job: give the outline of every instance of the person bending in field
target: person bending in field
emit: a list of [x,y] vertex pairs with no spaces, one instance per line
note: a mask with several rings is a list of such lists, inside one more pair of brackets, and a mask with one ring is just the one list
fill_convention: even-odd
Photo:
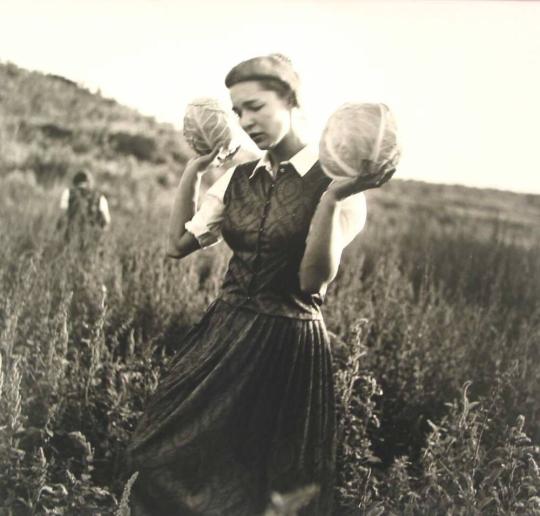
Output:
[[264,153],[261,159],[231,167],[207,192],[198,211],[195,203],[202,173],[210,166],[220,149],[189,161],[177,189],[169,225],[169,257],[180,259],[223,238],[233,252],[220,293],[199,322],[178,345],[178,351],[153,394],[134,433],[127,454],[129,475],[139,472],[131,490],[131,515],[159,515],[254,516],[263,514],[272,492],[290,493],[315,484],[319,491],[299,513],[306,516],[328,516],[332,510],[336,442],[334,388],[330,343],[320,308],[328,285],[336,275],[342,252],[364,226],[366,211],[363,190],[379,186],[391,177],[393,169],[382,176],[332,181],[321,169],[316,147],[308,145],[300,122],[299,79],[289,59],[274,53],[245,61],[232,68],[225,81],[241,127]]
[[82,249],[98,242],[103,231],[109,226],[111,219],[108,204],[106,197],[93,187],[93,176],[87,171],[79,171],[74,175],[71,187],[64,190],[60,200],[60,208],[63,212],[58,222],[57,228],[64,233],[65,243],[76,242]]

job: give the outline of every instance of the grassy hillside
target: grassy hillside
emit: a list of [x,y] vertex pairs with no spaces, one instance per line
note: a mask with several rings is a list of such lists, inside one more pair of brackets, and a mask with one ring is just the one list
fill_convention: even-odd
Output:
[[[0,69],[0,84],[2,113],[0,131],[2,149],[0,167],[3,175],[15,170],[32,171],[38,182],[47,184],[63,178],[79,166],[90,165],[100,176],[123,175],[135,172],[140,176],[149,173],[156,175],[168,171],[169,167],[185,163],[190,151],[171,126],[156,123],[152,118],[142,116],[135,111],[122,106],[115,101],[94,93],[63,77],[25,71],[12,64],[1,64]],[[137,160],[137,171],[133,170],[133,159]]]
[[[117,509],[126,479],[122,469],[123,451],[146,401],[187,328],[197,320],[218,291],[229,253],[222,243],[178,263],[164,258],[163,238],[174,185],[188,153],[176,131],[61,78],[28,72],[6,64],[0,66],[0,221],[0,507],[0,514],[111,514]],[[336,515],[383,514],[538,514],[540,510],[540,395],[539,352],[540,325],[539,196],[395,180],[368,195],[368,222],[366,228],[346,250],[338,277],[330,289],[323,309],[333,345],[340,435]],[[110,199],[113,222],[100,247],[85,253],[65,247],[55,231],[59,189],[80,165],[91,169]]]

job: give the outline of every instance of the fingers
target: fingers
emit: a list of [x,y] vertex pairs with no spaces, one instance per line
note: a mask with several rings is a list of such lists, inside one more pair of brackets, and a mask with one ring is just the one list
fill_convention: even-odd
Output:
[[216,146],[210,153],[194,158],[193,161],[197,169],[201,170],[207,167],[214,161],[218,154],[220,150],[220,146]]
[[388,182],[392,177],[397,169],[393,168],[388,170],[388,171],[384,173],[376,184],[377,188]]
[[390,168],[383,174],[383,176],[384,180],[387,181],[391,179],[395,173],[396,172],[396,168],[394,167]]
[[217,145],[209,154],[203,156],[205,162],[210,163],[215,159],[219,152],[221,148],[221,145]]
[[240,145],[238,145],[233,149],[221,147],[217,157],[218,163],[218,164],[222,166],[227,163],[233,160],[234,156],[237,154],[240,149]]
[[359,183],[362,183],[367,185],[376,183],[380,180],[381,176],[382,175],[378,172],[371,172],[371,173],[360,176],[358,178]]
[[392,158],[384,161],[378,166],[376,171],[373,171],[374,166],[374,162],[367,160],[363,160],[362,165],[363,172],[356,177],[352,178],[344,178],[334,179],[329,186],[336,194],[340,200],[351,195],[374,188],[378,188],[390,180],[396,171]]
[[376,163],[370,160],[362,160],[362,174],[359,176],[367,182],[371,181],[377,183],[382,177],[386,176],[388,170],[395,171],[395,166],[392,156],[378,163]]
[[389,181],[396,171],[395,167],[393,167],[381,173],[381,167],[377,172],[373,172],[359,176],[356,181],[356,184],[358,191],[362,191],[374,188],[377,188]]

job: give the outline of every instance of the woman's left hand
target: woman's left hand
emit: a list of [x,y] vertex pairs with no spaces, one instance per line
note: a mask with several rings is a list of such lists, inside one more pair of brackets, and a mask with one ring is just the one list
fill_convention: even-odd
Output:
[[355,178],[334,179],[327,189],[326,194],[329,194],[335,198],[335,200],[340,201],[350,196],[369,189],[380,187],[391,179],[396,170],[392,160],[387,160],[381,164],[379,170],[374,172],[370,170],[373,166],[373,162],[369,160],[365,160],[361,163],[364,170]]

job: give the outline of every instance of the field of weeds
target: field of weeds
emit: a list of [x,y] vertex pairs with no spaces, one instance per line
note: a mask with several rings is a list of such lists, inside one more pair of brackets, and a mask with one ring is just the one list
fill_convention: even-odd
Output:
[[[473,210],[451,214],[452,200],[446,200],[446,215],[438,209],[440,192],[433,186],[429,197],[415,190],[430,187],[396,181],[370,196],[368,226],[347,250],[339,274],[328,295],[323,312],[332,336],[339,398],[340,440],[336,514],[531,514],[540,511],[539,432],[540,377],[538,340],[540,335],[538,233],[533,223],[517,225],[504,217],[482,218]],[[111,514],[117,509],[126,480],[122,473],[123,451],[146,400],[185,333],[217,293],[229,254],[224,243],[179,262],[165,259],[163,243],[171,191],[164,188],[149,191],[136,207],[113,210],[113,224],[100,247],[84,252],[64,247],[55,230],[59,189],[41,187],[22,173],[2,178],[1,192],[0,277],[1,384],[0,411],[0,514]],[[508,215],[538,213],[537,197],[507,196],[517,202]],[[115,204],[127,206],[120,195]]]
[[[178,133],[60,77],[46,76],[0,63],[0,358],[0,515],[125,513],[120,500],[127,480],[122,470],[124,449],[147,399],[189,327],[198,320],[219,289],[229,254],[224,243],[176,262],[165,258],[163,243],[174,185],[186,160]],[[345,252],[340,272],[328,293],[323,313],[332,337],[339,416],[339,444],[335,515],[432,514],[540,514],[540,368],[540,231],[540,197],[394,180],[379,191],[368,193],[368,225]],[[81,166],[92,171],[109,199],[113,221],[100,246],[84,251],[64,247],[55,230],[61,186]]]

